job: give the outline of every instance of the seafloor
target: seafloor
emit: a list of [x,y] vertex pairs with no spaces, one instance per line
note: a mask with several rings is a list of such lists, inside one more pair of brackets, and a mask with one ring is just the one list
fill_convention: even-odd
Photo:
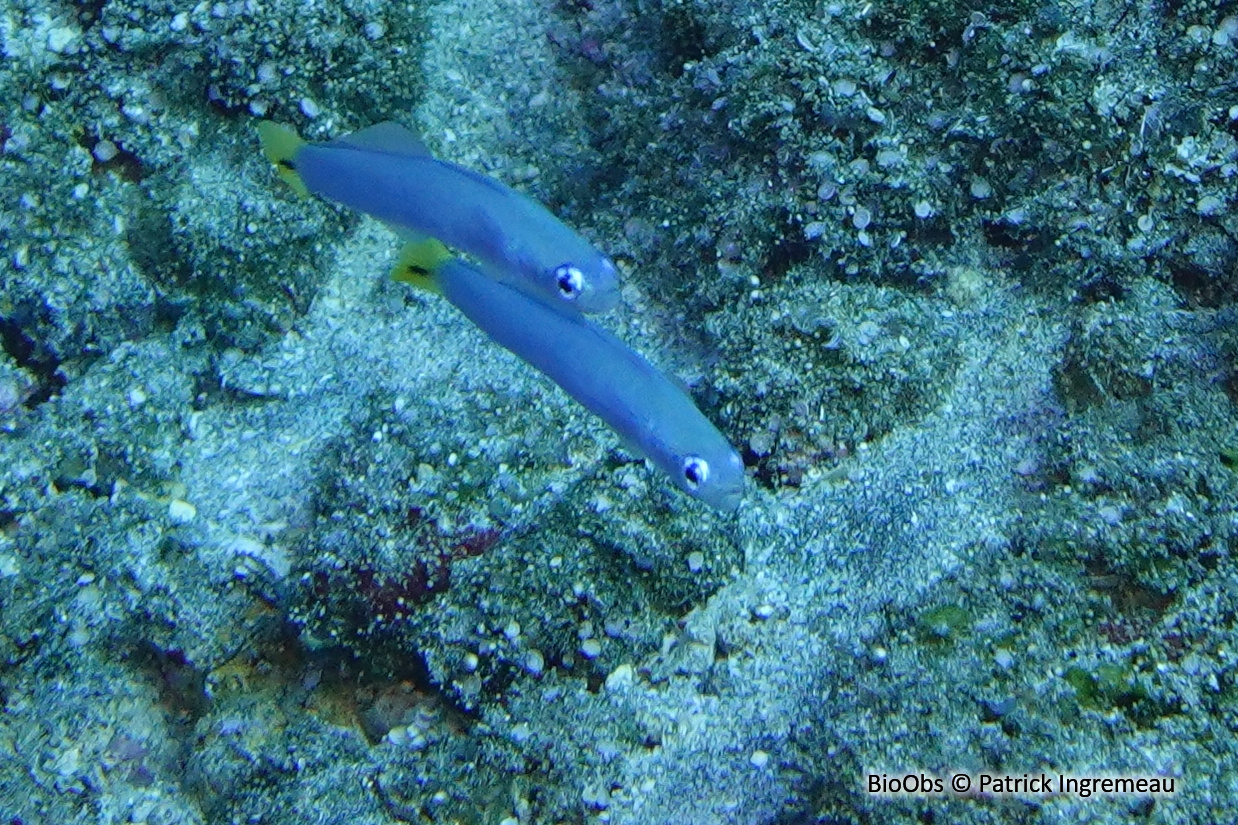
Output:
[[[0,816],[4,823],[754,823],[1220,823],[1238,821],[1238,574],[1232,548],[1238,534],[1238,217],[1238,10],[1223,1],[568,0],[314,1],[3,0],[0,21]],[[752,484],[738,515],[717,515],[619,448],[611,432],[441,302],[386,279],[399,243],[383,225],[284,188],[260,155],[252,126],[263,116],[318,140],[392,118],[419,130],[435,152],[535,195],[621,263],[625,304],[604,323],[688,385],[699,406],[743,452]],[[1173,782],[1175,794],[869,794],[867,774],[956,774],[1130,776]]]

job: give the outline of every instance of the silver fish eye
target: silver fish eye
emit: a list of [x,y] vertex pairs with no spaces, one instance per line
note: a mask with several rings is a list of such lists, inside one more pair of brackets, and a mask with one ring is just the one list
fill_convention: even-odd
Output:
[[562,296],[568,299],[574,299],[580,294],[584,286],[584,275],[578,268],[570,264],[562,264],[555,269],[554,274],[558,288]]
[[709,463],[699,456],[686,456],[682,463],[682,474],[689,488],[694,491],[700,488],[709,478]]

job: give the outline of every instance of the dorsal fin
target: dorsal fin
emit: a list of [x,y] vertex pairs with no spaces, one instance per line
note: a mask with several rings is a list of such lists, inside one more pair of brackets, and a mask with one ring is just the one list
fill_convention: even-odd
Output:
[[349,134],[338,137],[331,141],[330,145],[375,151],[394,155],[412,157],[427,157],[431,154],[422,141],[410,130],[394,122],[383,122]]

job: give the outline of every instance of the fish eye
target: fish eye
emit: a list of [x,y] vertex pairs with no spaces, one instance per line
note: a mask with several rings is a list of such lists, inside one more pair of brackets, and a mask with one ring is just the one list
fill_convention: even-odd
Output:
[[707,461],[697,456],[687,456],[682,463],[682,473],[684,479],[691,490],[698,490],[709,478],[709,466]]
[[568,299],[574,299],[582,292],[584,285],[584,277],[582,272],[576,267],[570,264],[562,264],[555,269],[554,273],[557,286],[562,296]]

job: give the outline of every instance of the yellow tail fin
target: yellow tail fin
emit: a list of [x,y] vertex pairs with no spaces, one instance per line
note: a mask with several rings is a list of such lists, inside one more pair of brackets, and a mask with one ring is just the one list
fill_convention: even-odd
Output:
[[259,121],[257,129],[265,156],[275,166],[280,177],[300,195],[308,196],[309,192],[296,171],[294,160],[296,153],[306,143],[291,128],[271,121]]
[[435,293],[441,292],[436,279],[437,270],[452,258],[451,254],[442,243],[432,238],[421,238],[407,242],[402,249],[398,260],[391,272],[391,276],[394,280],[410,284],[418,288]]

